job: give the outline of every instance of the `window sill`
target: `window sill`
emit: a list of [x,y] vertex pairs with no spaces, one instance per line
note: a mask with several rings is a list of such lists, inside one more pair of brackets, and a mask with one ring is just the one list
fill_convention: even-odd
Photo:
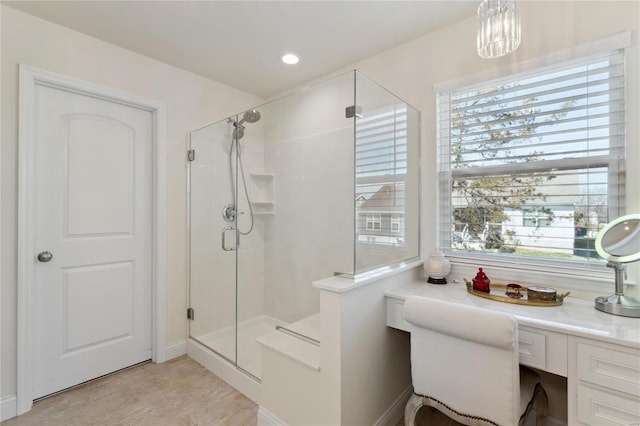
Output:
[[[592,271],[563,268],[556,265],[539,265],[523,264],[507,260],[489,258],[480,255],[453,253],[444,253],[452,265],[450,280],[461,282],[465,279],[471,280],[476,274],[478,267],[482,267],[492,281],[505,283],[514,282],[526,285],[537,285],[571,291],[572,296],[583,298],[590,298],[612,293],[614,289],[614,274],[612,270]],[[636,283],[626,280],[625,285],[634,287]]]

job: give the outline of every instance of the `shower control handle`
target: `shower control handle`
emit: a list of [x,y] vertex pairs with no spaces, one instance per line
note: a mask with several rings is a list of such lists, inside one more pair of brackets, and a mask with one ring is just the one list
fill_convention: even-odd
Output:
[[[222,229],[221,240],[222,250],[225,251],[232,251],[237,250],[237,249],[239,245],[239,241],[237,229],[236,229],[232,227],[226,227]],[[233,231],[235,238],[235,246],[231,247],[227,247],[226,242],[226,233],[229,231]]]
[[236,218],[237,213],[236,206],[233,204],[228,204],[223,207],[222,214],[223,219],[228,222],[233,222]]

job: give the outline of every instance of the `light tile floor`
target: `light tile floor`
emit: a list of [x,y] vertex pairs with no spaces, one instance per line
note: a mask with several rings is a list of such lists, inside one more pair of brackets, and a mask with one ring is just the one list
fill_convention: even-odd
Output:
[[106,426],[119,425],[162,426],[166,425],[187,426],[206,425],[219,426],[254,426],[257,422],[257,405],[242,394],[190,358],[185,356],[160,364],[147,363],[105,377],[35,403],[31,411],[23,415],[3,422],[1,426]]

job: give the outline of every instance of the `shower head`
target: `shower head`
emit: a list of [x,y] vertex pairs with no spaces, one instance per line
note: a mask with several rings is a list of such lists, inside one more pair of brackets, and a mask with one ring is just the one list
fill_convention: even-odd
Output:
[[245,112],[241,120],[236,122],[233,118],[228,118],[227,121],[228,123],[232,123],[234,127],[233,134],[234,139],[242,139],[244,135],[245,131],[244,123],[255,123],[260,120],[261,116],[260,112],[254,109]]
[[260,120],[261,116],[260,112],[254,109],[245,112],[242,119],[240,120],[239,124],[243,124],[244,122],[251,123],[255,123]]

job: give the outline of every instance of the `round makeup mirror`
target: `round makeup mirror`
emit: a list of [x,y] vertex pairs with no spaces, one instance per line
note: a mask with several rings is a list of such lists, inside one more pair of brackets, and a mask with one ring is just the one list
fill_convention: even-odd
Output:
[[640,300],[623,295],[625,264],[640,260],[640,214],[631,214],[619,218],[607,224],[599,233],[595,242],[596,251],[602,258],[608,261],[607,266],[613,268],[615,272],[615,294],[608,297],[598,297],[595,301],[595,308],[610,314],[632,317],[640,317]]

